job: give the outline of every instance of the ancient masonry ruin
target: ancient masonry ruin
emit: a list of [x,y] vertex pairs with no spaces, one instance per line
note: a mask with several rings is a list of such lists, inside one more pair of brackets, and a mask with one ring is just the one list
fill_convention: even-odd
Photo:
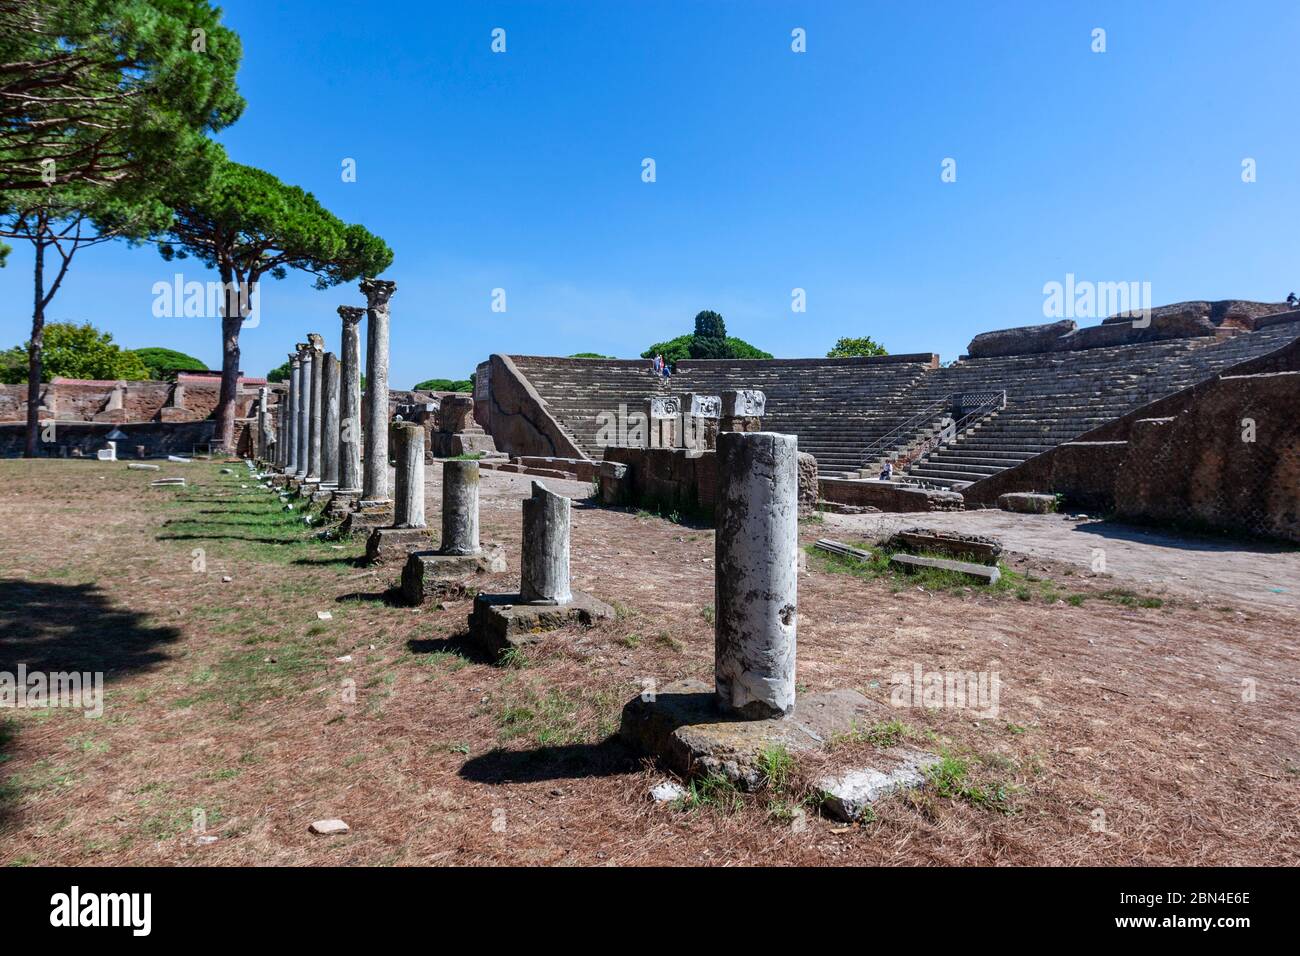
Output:
[[[387,389],[391,281],[363,281],[364,306],[342,305],[339,354],[326,351],[324,337],[313,332],[292,352],[288,382],[241,379],[237,412],[239,452],[267,458],[355,532],[398,527],[388,480],[390,424],[398,419],[422,429],[425,460],[477,455],[480,468],[590,482],[603,503],[709,515],[719,507],[717,449],[720,435],[768,430],[797,437],[800,509],[932,511],[994,506],[1034,493],[1097,512],[1300,540],[1297,423],[1282,412],[1300,396],[1300,312],[1283,305],[1237,301],[1190,302],[1154,309],[1147,321],[1119,317],[1082,329],[1070,321],[981,333],[972,339],[966,355],[945,366],[929,353],[846,359],[681,361],[670,380],[652,374],[649,361],[580,359],[494,354],[477,367],[474,394],[401,392]],[[215,374],[182,374],[175,383],[53,381],[42,391],[41,420],[54,423],[45,454],[94,457],[113,438],[117,458],[144,458],[202,450],[211,439],[219,380]],[[0,391],[0,447],[9,455],[21,454],[26,389],[5,385]],[[358,325],[367,318],[364,397]]]

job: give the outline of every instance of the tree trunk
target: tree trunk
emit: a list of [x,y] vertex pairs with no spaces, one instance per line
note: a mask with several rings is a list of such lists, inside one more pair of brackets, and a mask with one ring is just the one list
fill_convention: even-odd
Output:
[[243,319],[239,290],[234,281],[234,270],[223,264],[220,268],[223,285],[222,350],[222,372],[219,399],[215,412],[217,421],[216,436],[218,447],[226,454],[234,454],[234,438],[240,359],[239,337]]
[[35,259],[34,274],[34,285],[35,289],[32,328],[28,353],[29,362],[27,422],[24,457],[33,458],[37,456],[39,437],[39,411],[42,371],[42,358],[45,296],[44,291],[44,260],[45,244],[39,237],[34,244]]

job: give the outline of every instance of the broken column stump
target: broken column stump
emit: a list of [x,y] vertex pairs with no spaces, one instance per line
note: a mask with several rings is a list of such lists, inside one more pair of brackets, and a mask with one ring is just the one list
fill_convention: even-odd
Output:
[[[874,702],[855,690],[837,689],[795,699],[795,668],[797,637],[798,504],[797,443],[795,437],[767,432],[722,432],[718,435],[717,541],[715,551],[715,684],[690,679],[647,689],[624,707],[619,732],[624,741],[683,775],[721,775],[742,789],[753,790],[765,784],[764,755],[779,747],[796,759],[821,753],[830,740],[897,716],[885,701]],[[846,813],[860,813],[870,800],[897,787],[914,785],[923,778],[919,768],[932,756],[896,746],[874,754],[870,768],[852,768],[844,780],[829,781],[842,791],[836,805]]]
[[401,591],[406,603],[417,605],[429,599],[458,597],[468,592],[481,575],[505,572],[506,566],[504,550],[498,545],[481,546],[479,539],[479,464],[472,460],[450,460],[443,463],[442,506],[442,535],[439,549],[435,551],[415,551],[409,555],[402,574]]
[[593,596],[571,590],[569,553],[570,535],[570,500],[551,492],[539,481],[533,481],[531,497],[523,502],[523,544],[520,592],[515,594],[480,594],[476,596],[469,623],[471,637],[487,654],[496,657],[506,650],[533,642],[543,633],[574,624],[589,627],[601,620],[614,618],[614,609]]
[[368,563],[386,563],[406,559],[410,552],[426,545],[430,539],[425,520],[424,499],[424,429],[415,423],[397,422],[391,426],[392,439],[397,449],[396,484],[392,526],[376,528],[370,534],[367,543],[366,559]]

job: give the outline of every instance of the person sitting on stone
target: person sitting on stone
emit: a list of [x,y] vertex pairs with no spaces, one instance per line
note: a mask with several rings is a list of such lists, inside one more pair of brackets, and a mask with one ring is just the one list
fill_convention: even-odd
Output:
[[882,468],[879,478],[879,480],[886,481],[892,480],[893,474],[893,462],[890,460],[886,460]]

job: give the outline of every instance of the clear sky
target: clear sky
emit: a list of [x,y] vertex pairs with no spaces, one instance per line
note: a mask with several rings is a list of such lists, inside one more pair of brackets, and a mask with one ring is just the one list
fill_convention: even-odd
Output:
[[[245,44],[239,83],[249,108],[221,138],[233,157],[308,189],[341,218],[361,222],[393,246],[392,384],[405,388],[426,377],[464,378],[492,351],[565,355],[585,350],[632,358],[652,343],[688,331],[697,310],[723,312],[729,332],[783,357],[823,355],[839,336],[872,335],[892,352],[933,351],[955,358],[976,331],[1043,322],[1044,283],[1066,279],[1150,282],[1155,304],[1194,298],[1281,299],[1300,286],[1300,123],[1296,120],[1300,3],[1278,2],[955,3],[839,2],[340,2],[336,0],[227,0],[225,18]],[[213,280],[196,263],[165,264],[152,249],[117,245],[85,251],[53,304],[50,320],[91,320],[128,347],[171,346],[220,367],[216,320],[153,317],[153,286],[183,268],[186,279]],[[337,304],[362,302],[354,285],[315,292],[306,278],[292,277],[263,289],[261,323],[242,334],[245,372],[264,375],[310,329],[338,346]],[[30,322],[31,252],[17,244],[0,278],[0,346],[26,341]],[[791,311],[793,288],[806,289],[807,312]],[[493,28],[506,30],[506,53],[491,52]],[[791,51],[793,29],[806,30],[806,53]],[[505,289],[507,312],[491,311],[494,288]],[[642,182],[642,159],[655,159],[656,182]],[[1242,182],[1242,160],[1254,159],[1257,182]],[[356,182],[341,181],[344,159],[356,160]],[[941,181],[944,159],[956,160],[956,182]],[[1105,53],[1094,53],[1093,29],[1105,29]]]

